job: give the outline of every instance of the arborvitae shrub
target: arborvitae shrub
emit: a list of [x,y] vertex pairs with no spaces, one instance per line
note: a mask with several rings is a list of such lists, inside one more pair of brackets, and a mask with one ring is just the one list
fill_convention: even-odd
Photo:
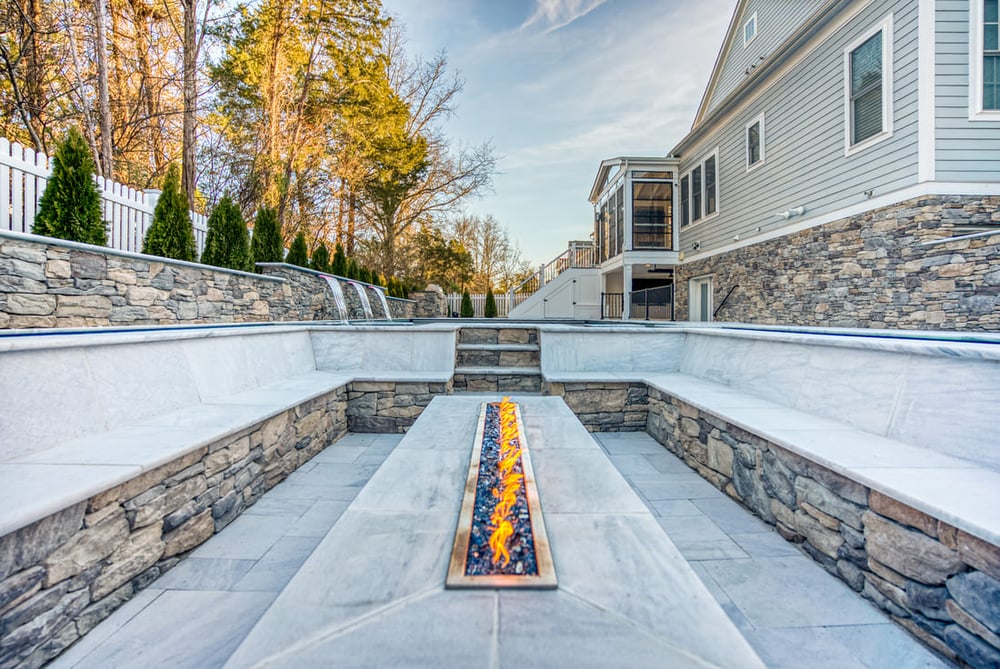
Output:
[[288,254],[285,259],[286,263],[302,267],[309,267],[309,260],[306,240],[304,232],[299,232],[294,239],[289,249]]
[[197,259],[196,246],[193,229],[185,198],[180,189],[180,172],[177,164],[172,164],[168,169],[161,194],[154,210],[153,220],[144,240],[143,252],[147,254],[193,262]]
[[89,149],[83,136],[75,126],[71,127],[58,147],[52,161],[52,172],[42,196],[32,232],[36,234],[103,246],[107,243],[106,230],[102,216],[101,199],[94,180],[94,165]]
[[350,279],[357,279],[358,277],[359,268],[356,262],[353,258],[348,258],[346,262],[345,269],[343,276]]
[[310,265],[314,270],[322,272],[330,272],[330,258],[328,250],[325,243],[321,242],[313,253],[310,263]]
[[250,271],[252,267],[250,256],[248,231],[239,208],[228,195],[225,195],[214,208],[208,220],[208,228],[204,250],[201,259],[201,263],[245,271]]
[[335,250],[330,270],[335,275],[346,277],[347,269],[347,259],[343,247],[340,243],[336,243]]
[[462,318],[472,318],[475,314],[470,294],[466,291],[463,291],[461,301],[460,314]]
[[280,262],[284,260],[283,246],[279,224],[275,210],[263,204],[256,215],[253,233],[251,240],[251,255],[253,263]]
[[491,287],[488,287],[485,299],[484,308],[484,317],[489,318],[497,318],[497,307],[494,295]]

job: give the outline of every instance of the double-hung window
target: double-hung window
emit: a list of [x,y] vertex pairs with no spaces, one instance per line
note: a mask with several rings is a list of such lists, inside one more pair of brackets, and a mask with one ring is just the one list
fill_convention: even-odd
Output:
[[970,120],[1000,120],[1000,0],[970,0]]
[[719,209],[718,186],[719,173],[718,168],[718,148],[710,154],[701,159],[688,173],[681,177],[679,185],[681,210],[681,225],[685,226],[716,214]]
[[892,70],[891,66],[892,16],[851,44],[845,51],[846,105],[846,150],[848,155],[890,136],[892,132]]
[[764,159],[764,118],[762,114],[746,126],[746,164],[747,170],[753,169],[763,163]]
[[744,47],[748,46],[757,36],[757,15],[755,11],[745,22],[743,28],[743,41]]

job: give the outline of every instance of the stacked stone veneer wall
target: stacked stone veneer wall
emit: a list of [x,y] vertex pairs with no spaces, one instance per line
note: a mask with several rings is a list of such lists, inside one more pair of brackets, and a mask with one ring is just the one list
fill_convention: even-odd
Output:
[[545,386],[545,394],[562,396],[567,405],[590,432],[642,431],[647,427],[648,391],[645,383],[592,382],[568,383],[547,382]]
[[190,453],[105,492],[0,538],[0,669],[38,667],[60,653],[136,593],[178,562],[180,557],[222,529],[274,485],[346,432],[347,392],[341,388],[271,418],[250,429]]
[[[339,319],[329,286],[315,274],[284,265],[273,266],[266,276],[218,269],[208,266],[119,252],[100,247],[0,232],[0,329],[284,321]],[[391,299],[390,304],[398,308],[397,318],[408,318],[411,302]]]
[[357,381],[350,384],[348,392],[347,419],[350,431],[364,433],[405,433],[413,424],[435,395],[450,394],[452,390],[452,382],[407,382],[377,381],[365,382]]
[[930,245],[923,243],[962,234],[955,226],[1000,222],[1000,197],[951,197],[914,199],[677,267],[677,318],[688,318],[688,279],[712,274],[715,306],[736,286],[714,320],[793,325],[959,330],[1000,330],[1000,228],[995,234]]
[[1000,548],[783,449],[717,417],[651,388],[648,397],[647,431],[711,483],[773,525],[784,538],[797,544],[819,564],[877,605],[910,632],[943,655],[975,667],[1000,667]]

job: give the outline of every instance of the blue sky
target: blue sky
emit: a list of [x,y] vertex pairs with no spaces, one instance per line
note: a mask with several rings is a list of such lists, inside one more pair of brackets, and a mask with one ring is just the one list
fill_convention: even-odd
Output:
[[499,160],[494,192],[466,204],[466,211],[493,215],[507,227],[525,257],[535,263],[547,262],[564,250],[569,239],[585,239],[591,230],[592,209],[586,200],[600,160],[620,155],[664,155],[688,131],[737,0],[383,0],[383,7],[406,27],[408,53],[428,56],[445,49],[451,67],[466,80],[456,114],[445,127],[455,141],[473,145],[491,139]]

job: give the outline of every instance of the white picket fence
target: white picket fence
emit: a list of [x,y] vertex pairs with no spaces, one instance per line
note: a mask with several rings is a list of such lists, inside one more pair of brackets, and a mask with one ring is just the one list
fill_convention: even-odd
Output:
[[[510,310],[510,296],[506,293],[498,293],[494,295],[497,308],[497,318],[506,318]],[[481,294],[470,294],[476,318],[483,318],[486,298],[486,293]],[[462,295],[459,293],[452,293],[447,295],[449,314],[461,314],[461,301]]]
[[[0,229],[28,233],[32,232],[39,201],[51,173],[49,156],[0,137]],[[143,239],[150,225],[159,190],[139,190],[96,176],[97,187],[102,197],[104,217],[108,232],[108,247],[124,251],[141,252]],[[190,211],[199,256],[203,252],[207,228],[207,216]]]

